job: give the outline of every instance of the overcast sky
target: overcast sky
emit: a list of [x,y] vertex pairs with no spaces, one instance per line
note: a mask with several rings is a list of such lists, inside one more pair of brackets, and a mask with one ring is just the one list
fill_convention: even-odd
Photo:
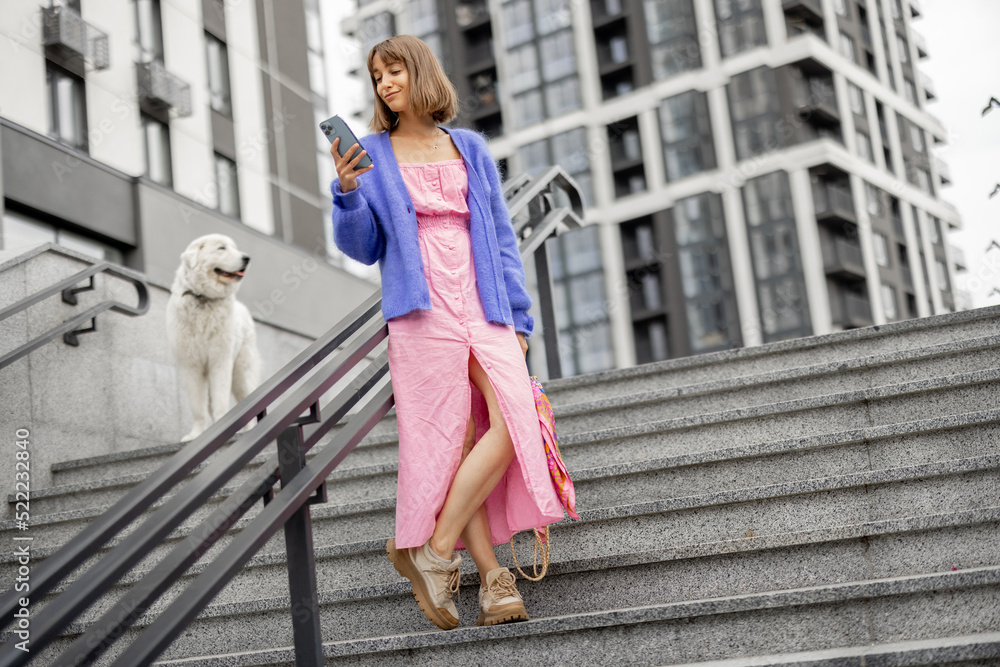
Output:
[[948,131],[948,144],[936,149],[937,155],[949,165],[954,185],[944,187],[941,197],[957,206],[962,216],[964,229],[951,235],[951,243],[965,250],[968,273],[959,275],[958,284],[969,292],[974,306],[1000,304],[1000,293],[991,295],[994,289],[1000,288],[1000,249],[995,249],[987,255],[986,250],[994,240],[1000,243],[1000,194],[990,199],[989,195],[1000,180],[1000,107],[982,117],[982,111],[991,97],[1000,97],[1000,0],[921,0],[922,16],[914,21],[914,29],[927,38],[929,57],[918,65],[933,79],[938,98],[928,105],[927,110],[941,120]]
[[[914,29],[926,38],[929,56],[917,65],[934,81],[937,98],[926,107],[928,111],[942,121],[948,133],[948,144],[936,148],[935,153],[950,166],[953,184],[942,189],[942,198],[956,205],[963,219],[963,230],[952,234],[949,242],[965,251],[968,272],[959,275],[957,287],[966,289],[974,306],[1000,304],[1000,247],[985,253],[993,241],[1000,243],[1000,192],[993,198],[988,197],[1000,180],[1000,107],[985,116],[980,114],[991,97],[1000,98],[1000,0],[919,0],[923,15],[914,21]],[[324,0],[326,42],[332,54],[330,77],[330,113],[350,114],[357,109],[360,90],[356,82],[347,80],[342,70],[334,66],[341,55],[348,55],[340,31],[340,20],[355,5],[349,0]],[[368,131],[362,124],[351,122],[352,128],[360,135]]]

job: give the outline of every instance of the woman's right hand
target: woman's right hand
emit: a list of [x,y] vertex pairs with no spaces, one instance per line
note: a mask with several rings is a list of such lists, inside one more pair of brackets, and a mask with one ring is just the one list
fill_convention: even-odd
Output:
[[[358,151],[353,159],[349,159],[345,156],[341,156],[338,149],[341,138],[337,136],[334,140],[331,146],[331,153],[335,160],[340,186],[340,192],[345,193],[355,190],[357,186],[356,176],[367,172],[374,168],[374,163],[367,167],[355,170],[355,168],[362,158],[366,155],[366,151]],[[346,155],[352,155],[360,146],[356,143],[347,151],[345,151]]]

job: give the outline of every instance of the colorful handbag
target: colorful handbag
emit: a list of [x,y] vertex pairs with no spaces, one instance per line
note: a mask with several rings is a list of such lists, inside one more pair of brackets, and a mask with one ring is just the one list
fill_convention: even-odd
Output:
[[[552,483],[562,505],[569,516],[577,521],[580,517],[575,510],[576,501],[574,485],[559,451],[554,416],[550,402],[538,378],[532,375],[530,379],[544,447]],[[546,575],[549,561],[551,534],[550,525],[539,529],[534,529],[534,547],[533,568],[534,576],[527,575],[520,567],[517,560],[512,537],[510,544],[512,555],[516,569],[527,579],[538,582]],[[539,554],[542,559],[542,568],[539,572],[538,563]]]

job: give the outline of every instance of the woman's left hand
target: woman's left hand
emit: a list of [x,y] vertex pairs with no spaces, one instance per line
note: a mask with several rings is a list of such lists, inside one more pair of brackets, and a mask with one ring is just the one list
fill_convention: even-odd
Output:
[[525,338],[524,334],[519,332],[516,334],[523,354],[526,355],[528,350],[528,345]]

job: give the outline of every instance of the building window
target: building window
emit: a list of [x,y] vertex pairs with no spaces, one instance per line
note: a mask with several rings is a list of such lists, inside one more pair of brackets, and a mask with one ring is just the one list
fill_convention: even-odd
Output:
[[592,182],[585,128],[577,128],[521,147],[518,151],[519,160],[522,171],[533,177],[539,174],[550,166],[559,165],[571,176],[580,188],[585,204],[593,203]]
[[59,141],[78,150],[86,152],[88,148],[85,87],[83,79],[49,62],[47,68],[47,79],[50,113],[50,136]]
[[933,194],[933,190],[930,172],[926,169],[922,167],[917,167],[913,170],[915,171],[917,184],[920,189],[930,194]]
[[941,244],[941,234],[940,230],[939,219],[933,216],[929,216],[928,220],[929,234],[929,238],[932,244]]
[[745,211],[757,288],[761,322],[764,329],[764,341],[768,342],[807,335],[811,330],[796,236],[794,217],[787,175],[783,170],[749,180],[743,189]]
[[136,58],[138,62],[150,62],[156,60],[163,60],[163,40],[160,5],[160,0],[135,0],[135,16],[137,41],[136,45],[138,52]]
[[883,199],[883,192],[878,187],[866,182],[865,184],[867,212],[873,216],[882,217],[885,211]]
[[878,265],[884,267],[890,267],[890,262],[888,248],[888,241],[886,236],[879,232],[873,232],[873,245],[875,258]]
[[205,33],[208,69],[208,81],[211,104],[211,108],[223,115],[230,117],[232,113],[231,104],[230,81],[227,46],[211,34]]
[[949,285],[948,274],[946,266],[941,260],[936,260],[935,262],[937,274],[937,278],[938,286],[941,291],[949,291]]
[[716,162],[706,93],[690,91],[664,100],[659,110],[664,156],[668,180],[676,180],[695,173],[716,168]]
[[569,0],[535,0],[535,19],[537,31],[541,36],[565,28],[569,28],[572,23],[572,12]]
[[841,32],[839,45],[841,55],[850,60],[851,62],[858,63],[858,59],[854,39],[845,33]]
[[537,122],[544,118],[544,108],[541,91],[536,89],[514,97],[514,103],[515,116],[519,124],[525,125]]
[[563,373],[567,376],[604,370],[612,367],[614,362],[610,331],[610,321],[605,293],[598,230],[596,226],[589,226],[560,235],[547,242],[550,270],[553,282],[553,297],[556,320],[559,330],[559,347]]
[[904,77],[904,95],[907,101],[917,106],[918,103],[915,85],[911,79]]
[[697,37],[698,33],[693,7],[691,0],[644,0],[644,11],[652,65],[653,80],[660,80],[676,73],[701,67],[700,49]]
[[923,138],[923,131],[920,127],[913,123],[908,123],[909,126],[911,143],[914,149],[918,152],[923,153],[925,149],[925,144]]
[[856,140],[858,155],[867,161],[874,162],[874,157],[871,145],[871,140],[867,133],[857,130],[856,133]]
[[221,213],[236,218],[240,218],[240,210],[237,171],[236,163],[222,155],[215,153],[216,181],[218,195],[218,208]]
[[776,134],[778,117],[777,100],[777,89],[774,71],[766,67],[760,67],[734,76],[729,86],[730,108],[738,159],[745,159],[772,150],[778,146]]
[[756,46],[766,45],[766,36],[764,30],[763,14],[760,0],[715,0],[716,16],[722,57],[727,57],[747,50]]
[[860,87],[848,81],[848,88],[850,104],[853,113],[862,116],[866,116],[863,93]]
[[45,243],[54,243],[94,258],[114,262],[119,264],[123,263],[123,256],[119,249],[88,237],[65,230],[10,209],[4,209],[2,220],[2,250],[30,247]]
[[848,17],[848,6],[846,0],[834,0],[834,5],[836,13],[841,16]]
[[907,40],[901,35],[897,33],[897,46],[898,56],[901,63],[909,63],[909,52]]
[[719,194],[705,193],[676,201],[673,211],[674,227],[684,295],[689,337],[692,350],[697,353],[733,347],[739,343],[739,327],[724,225],[724,215]]
[[504,29],[505,43],[509,46],[516,46],[529,41],[534,38],[534,30],[532,6],[531,0],[516,0],[505,4],[503,8]]
[[172,187],[172,163],[170,138],[168,125],[146,114],[142,114],[142,121],[145,144],[145,153],[146,159],[144,175],[151,180],[167,187]]
[[899,315],[895,289],[889,285],[882,285],[881,290],[884,314],[887,320],[893,320],[898,319]]
[[575,48],[571,23],[571,14],[566,0],[514,0],[504,4],[502,8],[507,59],[509,87],[514,96],[515,124],[523,126],[579,108],[580,101]]

